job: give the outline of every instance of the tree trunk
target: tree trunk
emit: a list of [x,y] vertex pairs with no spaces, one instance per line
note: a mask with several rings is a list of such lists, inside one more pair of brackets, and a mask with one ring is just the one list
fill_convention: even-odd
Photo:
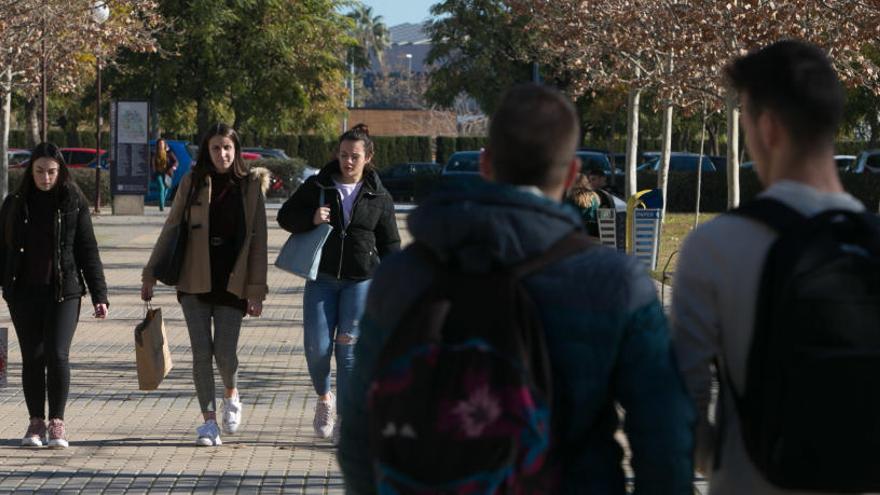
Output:
[[207,131],[209,126],[211,125],[210,120],[210,111],[208,107],[208,102],[204,99],[199,99],[197,102],[197,113],[196,117],[197,121],[197,135],[199,140]]
[[40,134],[40,121],[38,112],[39,108],[38,101],[35,97],[26,101],[25,105],[26,115],[26,137],[29,148],[32,148],[42,141]]
[[[661,159],[658,174],[657,188],[661,189],[663,200],[663,205],[662,210],[665,214],[668,180],[669,170],[671,155],[673,117],[673,106],[671,102],[667,102],[664,109],[663,120],[663,139],[661,147]],[[661,217],[665,222],[665,215]]]
[[739,163],[739,113],[738,104],[736,96],[733,92],[728,92],[726,99],[727,119],[727,138],[728,142],[727,151],[727,171],[728,199],[727,203],[728,209],[733,209],[739,206],[740,198]]
[[80,136],[78,130],[79,122],[69,118],[65,119],[65,120],[65,125],[63,128],[65,132],[67,143],[66,141],[66,145],[72,147],[77,147],[81,146]]
[[637,181],[636,172],[639,137],[639,119],[641,88],[633,88],[630,92],[628,100],[627,137],[625,176],[625,201],[637,192]]
[[161,137],[159,129],[160,129],[159,112],[158,110],[159,106],[159,95],[154,83],[151,89],[149,112],[150,126],[150,136],[152,140],[157,140]]
[[0,110],[0,198],[5,199],[8,193],[8,172],[9,168],[8,155],[9,135],[10,127],[12,95],[11,91],[12,83],[12,71],[9,67],[3,74],[4,81],[0,85],[0,96],[2,96],[2,110]]
[[878,122],[878,118],[876,116],[872,116],[868,119],[869,121],[870,133],[868,145],[868,149],[876,148],[878,140],[878,137],[880,137],[880,122]]
[[[701,166],[698,166],[697,173],[696,199],[695,206],[695,210],[694,229],[699,225],[701,202],[702,168]],[[707,118],[707,106],[704,100],[703,108],[702,123],[702,127],[700,135],[699,158],[699,163],[701,165],[704,153],[706,140]]]

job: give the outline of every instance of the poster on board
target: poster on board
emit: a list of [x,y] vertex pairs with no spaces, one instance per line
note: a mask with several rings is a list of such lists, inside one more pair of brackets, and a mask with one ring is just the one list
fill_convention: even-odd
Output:
[[112,142],[111,149],[113,161],[110,168],[112,194],[117,195],[142,195],[147,193],[150,178],[151,162],[149,139],[149,101],[117,101],[112,104],[111,111],[111,124]]

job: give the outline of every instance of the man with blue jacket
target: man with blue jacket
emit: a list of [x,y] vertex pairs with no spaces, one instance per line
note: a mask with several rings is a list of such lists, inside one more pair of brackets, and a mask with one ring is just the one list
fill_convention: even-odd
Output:
[[[672,358],[666,322],[652,282],[638,262],[608,249],[596,247],[547,266],[522,280],[542,322],[553,375],[553,423],[557,426],[554,458],[561,462],[561,493],[624,494],[623,448],[614,437],[621,421],[616,404],[625,411],[624,429],[631,449],[636,493],[692,494],[692,430],[694,412]],[[575,152],[580,139],[578,117],[569,99],[551,88],[525,84],[509,91],[492,120],[488,145],[481,157],[480,170],[487,182],[434,195],[409,216],[409,230],[415,239],[465,272],[479,272],[516,265],[540,255],[568,235],[583,228],[577,212],[560,201],[581,167]],[[372,282],[349,390],[342,399],[343,421],[339,458],[348,493],[376,492],[367,429],[366,395],[382,348],[390,333],[431,282],[433,268],[411,248],[384,261]]]

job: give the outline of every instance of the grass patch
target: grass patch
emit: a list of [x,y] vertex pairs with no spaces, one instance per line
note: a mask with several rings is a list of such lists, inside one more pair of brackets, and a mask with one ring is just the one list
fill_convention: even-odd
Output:
[[[657,270],[650,273],[652,277],[661,282],[670,283],[678,262],[678,252],[683,241],[693,228],[695,216],[693,213],[667,213],[666,220],[662,226]],[[700,213],[700,224],[715,218],[718,214],[713,213]],[[664,270],[668,276],[664,282]]]

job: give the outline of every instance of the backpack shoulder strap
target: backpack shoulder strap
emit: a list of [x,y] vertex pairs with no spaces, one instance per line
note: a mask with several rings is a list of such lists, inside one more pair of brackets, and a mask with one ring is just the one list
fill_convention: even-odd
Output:
[[576,230],[565,236],[554,244],[542,254],[513,267],[512,274],[517,279],[522,278],[543,268],[555,262],[563,259],[596,246],[595,242],[590,239],[585,233]]
[[803,224],[808,218],[779,200],[768,198],[760,198],[744,204],[738,208],[730,212],[731,214],[746,217],[761,222],[779,233],[780,235],[793,229]]

